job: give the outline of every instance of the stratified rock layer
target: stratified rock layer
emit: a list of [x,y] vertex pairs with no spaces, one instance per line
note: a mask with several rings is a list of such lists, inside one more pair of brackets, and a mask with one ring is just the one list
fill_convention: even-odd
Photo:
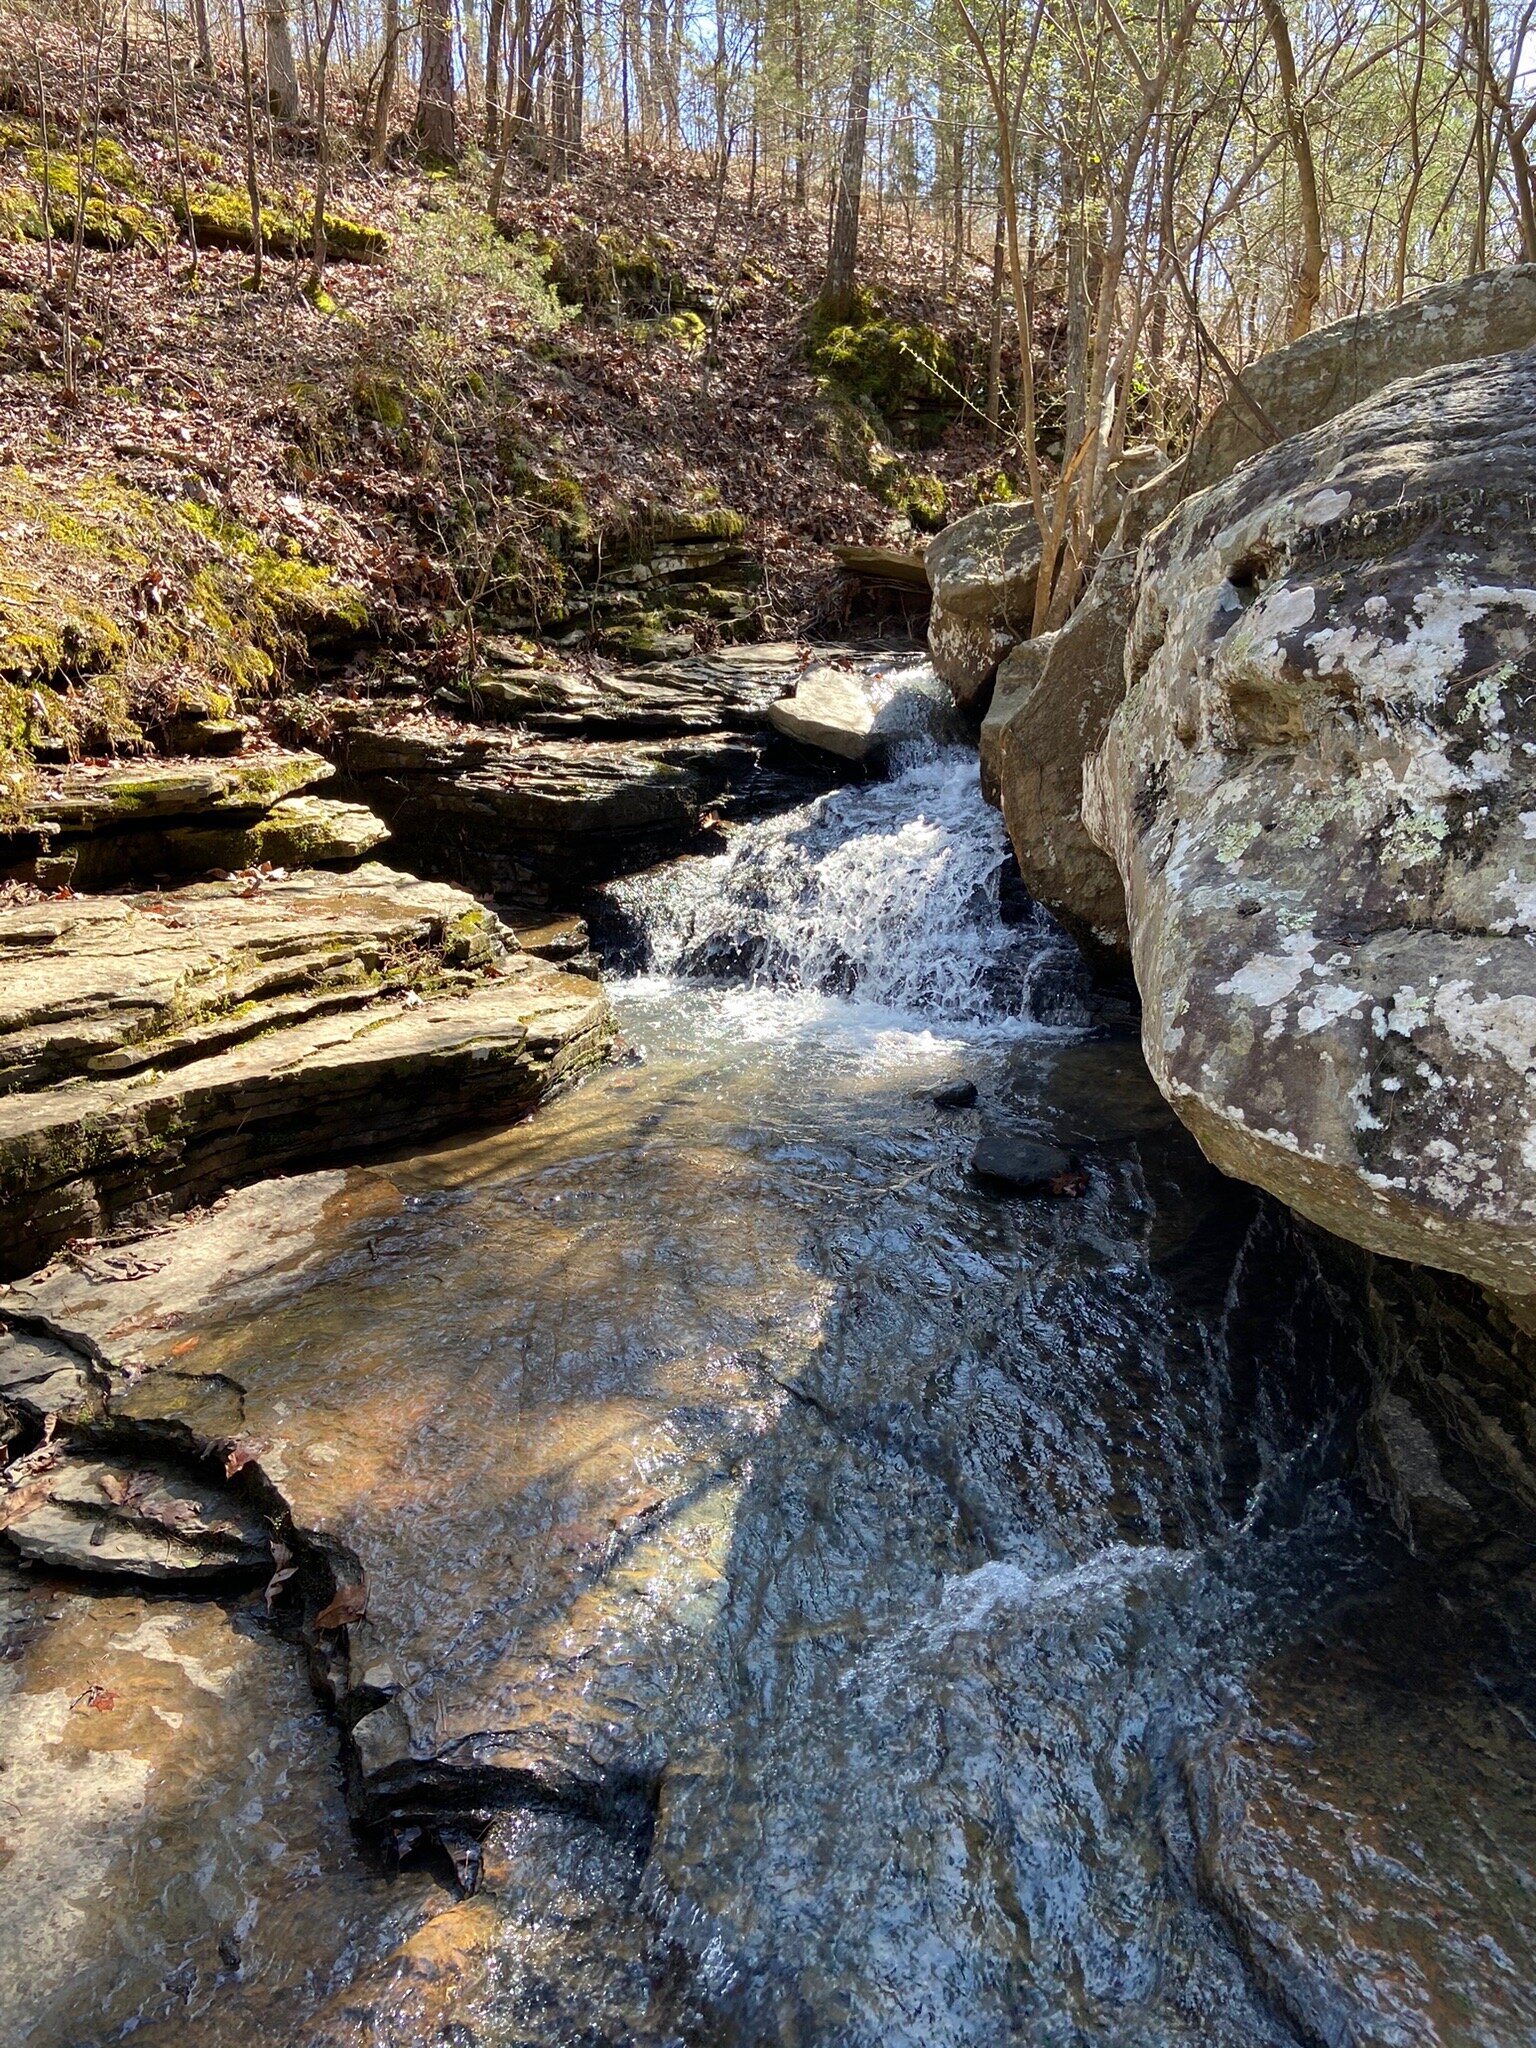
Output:
[[344,877],[313,872],[258,884],[207,883],[172,895],[77,898],[0,912],[5,978],[0,1000],[0,1264],[11,1273],[36,1263],[69,1237],[95,1234],[148,1195],[179,1205],[298,1159],[357,1150],[528,1110],[550,1086],[600,1057],[610,1033],[606,1001],[591,981],[522,955],[501,922],[461,891],[399,875],[375,863]]
[[1086,776],[1085,822],[1125,877],[1148,1060],[1164,1093],[1220,1168],[1266,1187],[1327,1228],[1381,1252],[1454,1270],[1510,1295],[1536,1292],[1536,545],[1530,514],[1536,491],[1536,349],[1404,381],[1314,433],[1289,440],[1183,507],[1146,546],[1130,658],[1131,688]]
[[[499,899],[535,906],[568,903],[593,884],[650,864],[684,848],[713,811],[768,800],[779,793],[778,756],[790,753],[770,723],[770,706],[792,689],[804,663],[797,648],[781,643],[727,650],[615,675],[519,665],[511,643],[487,643],[491,663],[468,685],[433,701],[328,699],[335,756],[348,790],[386,820],[402,858],[424,871],[494,890]],[[797,796],[809,793],[803,759],[789,762]]]

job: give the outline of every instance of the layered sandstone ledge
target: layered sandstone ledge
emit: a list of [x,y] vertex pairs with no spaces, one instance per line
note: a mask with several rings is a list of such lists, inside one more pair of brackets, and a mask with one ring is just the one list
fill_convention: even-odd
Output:
[[510,929],[466,892],[367,864],[345,875],[316,872],[204,882],[179,891],[41,901],[0,910],[0,1269],[11,1275],[34,1267],[71,1239],[98,1236],[148,1203],[175,1209],[298,1161],[348,1155],[527,1112],[553,1087],[600,1060],[613,1034],[606,998],[591,980],[523,953]]

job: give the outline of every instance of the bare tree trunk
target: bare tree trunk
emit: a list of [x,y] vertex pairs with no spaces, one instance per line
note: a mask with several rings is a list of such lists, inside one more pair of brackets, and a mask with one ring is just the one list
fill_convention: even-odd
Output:
[[376,170],[382,169],[387,155],[392,122],[400,35],[399,0],[383,0],[384,49],[381,66],[377,101],[374,110],[369,156],[371,166]]
[[1265,22],[1275,51],[1285,117],[1296,172],[1301,219],[1302,247],[1294,278],[1289,320],[1289,339],[1298,339],[1309,331],[1320,296],[1324,256],[1321,205],[1309,130],[1300,98],[1294,53],[1282,0],[1260,0]]
[[196,67],[200,75],[211,78],[215,69],[211,39],[207,0],[191,0],[191,15],[198,54]]
[[486,35],[483,139],[487,152],[495,152],[499,145],[501,134],[501,56],[505,30],[505,0],[490,0]]
[[1001,374],[1006,243],[1003,207],[999,196],[995,221],[992,275],[986,416],[994,443],[998,441],[1001,415]]
[[452,0],[423,0],[420,21],[420,77],[415,132],[424,159],[435,164],[453,164],[458,159],[453,63]]
[[827,270],[818,302],[824,318],[834,322],[846,320],[854,305],[860,216],[872,67],[873,17],[872,0],[855,0],[853,64]]
[[338,21],[340,0],[329,0],[329,5],[315,57],[314,88],[316,128],[316,170],[312,230],[312,264],[308,287],[311,297],[317,299],[322,290],[327,254],[325,215],[329,181],[328,78],[330,56]]
[[573,153],[579,155],[584,144],[584,113],[587,48],[583,0],[571,0],[571,87],[570,110],[570,146]]
[[262,214],[260,192],[257,175],[253,101],[253,84],[248,27],[245,0],[235,0],[242,83],[244,163],[252,234],[254,265],[251,288],[259,292],[262,286],[263,252]]
[[277,120],[292,121],[298,118],[301,100],[290,25],[285,0],[264,0],[264,57],[269,111]]
[[804,17],[804,0],[792,0],[791,15],[795,102],[795,128],[794,205],[803,212],[808,202],[808,146],[806,107],[806,51]]

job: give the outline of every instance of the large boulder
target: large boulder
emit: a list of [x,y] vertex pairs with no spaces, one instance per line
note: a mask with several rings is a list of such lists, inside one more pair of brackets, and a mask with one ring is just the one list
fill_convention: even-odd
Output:
[[983,708],[1000,661],[1029,630],[1041,555],[1039,532],[1029,505],[1015,501],[987,505],[953,522],[929,544],[925,559],[932,596],[928,645],[935,672],[947,683],[961,709]]
[[1536,494],[1536,348],[1405,380],[1312,433],[1286,441],[1182,507],[1145,545],[1128,665],[1130,689],[1085,777],[1084,820],[1124,877],[1148,1064],[1163,1091],[1219,1168],[1265,1187],[1326,1228],[1382,1253],[1456,1271],[1513,1297],[1536,1293],[1536,537],[1529,511]]
[[1252,365],[1198,435],[1184,463],[1125,493],[1119,524],[1082,602],[1057,637],[1050,662],[1004,750],[1001,803],[1024,880],[1031,892],[1065,922],[1100,964],[1124,964],[1129,936],[1114,868],[1092,845],[1081,823],[1081,762],[1101,744],[1109,719],[1124,694],[1125,640],[1136,551],[1141,542],[1184,498],[1227,479],[1237,466],[1280,438],[1316,428],[1403,376],[1536,342],[1536,266],[1525,265],[1455,282],[1382,312],[1360,315],[1316,332]]

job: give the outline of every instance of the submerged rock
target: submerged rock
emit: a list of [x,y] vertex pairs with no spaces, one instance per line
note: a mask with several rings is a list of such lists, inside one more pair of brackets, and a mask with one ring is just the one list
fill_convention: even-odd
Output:
[[1536,456],[1526,424],[1536,409],[1536,349],[1419,376],[1253,461],[1227,483],[1188,502],[1146,546],[1131,654],[1131,688],[1086,776],[1085,822],[1125,877],[1146,1052],[1157,1082],[1217,1166],[1269,1189],[1329,1230],[1392,1256],[1452,1269],[1511,1295],[1536,1293],[1536,733],[1536,543],[1526,511],[1536,488]]
[[931,1098],[936,1107],[947,1110],[961,1110],[974,1106],[978,1099],[978,1090],[975,1082],[964,1079],[945,1085],[934,1091]]
[[1051,1144],[1010,1133],[993,1133],[983,1136],[972,1154],[971,1173],[982,1182],[1018,1195],[1061,1195],[1082,1192],[1082,1175],[1072,1155]]

